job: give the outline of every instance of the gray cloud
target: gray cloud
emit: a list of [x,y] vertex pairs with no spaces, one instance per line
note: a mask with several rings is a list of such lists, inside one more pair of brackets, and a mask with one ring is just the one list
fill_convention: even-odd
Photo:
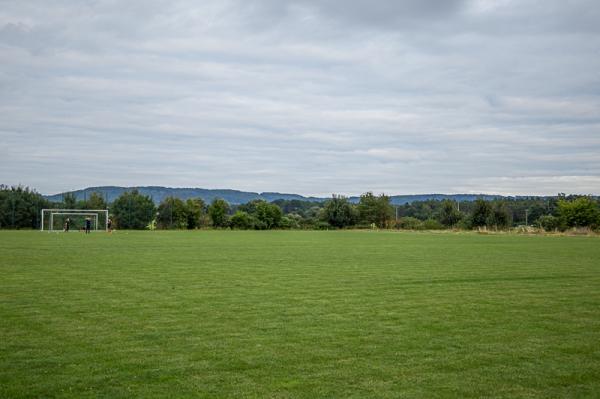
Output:
[[397,193],[450,192],[490,192],[510,194],[551,194],[561,191],[600,194],[600,58],[599,5],[593,1],[379,1],[302,0],[294,3],[274,1],[103,1],[73,2],[64,0],[52,3],[5,1],[0,14],[0,183],[31,185],[46,193],[100,184],[192,186],[322,194],[334,192],[354,194],[369,190]]
[[274,23],[289,19],[303,21],[318,20],[322,23],[337,23],[336,28],[344,32],[352,31],[364,26],[377,29],[400,29],[415,28],[424,23],[430,23],[444,18],[451,17],[465,7],[465,0],[422,0],[384,1],[374,2],[366,0],[355,0],[342,2],[335,0],[301,0],[293,2],[283,2],[275,0],[251,1],[246,3],[245,11],[254,17],[253,20],[265,20]]

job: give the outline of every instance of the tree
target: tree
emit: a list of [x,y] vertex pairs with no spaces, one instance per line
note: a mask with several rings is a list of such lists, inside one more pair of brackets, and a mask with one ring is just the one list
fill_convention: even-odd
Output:
[[343,228],[345,227],[354,225],[358,218],[358,213],[354,206],[348,202],[347,198],[342,196],[338,196],[334,194],[324,205],[322,218],[333,227]]
[[486,226],[492,211],[491,206],[488,202],[481,198],[478,198],[473,205],[473,209],[471,215],[471,223],[473,227],[477,227]]
[[165,229],[177,229],[186,228],[188,224],[188,216],[186,206],[181,199],[170,196],[164,199],[159,205],[156,219],[158,228]]
[[444,200],[442,203],[441,209],[439,213],[438,219],[440,223],[446,227],[454,227],[459,223],[462,218],[462,214],[458,211],[454,201],[448,200]]
[[69,209],[76,209],[77,207],[77,201],[76,197],[74,193],[70,192],[63,195],[63,203],[64,208]]
[[227,215],[230,208],[228,203],[224,200],[219,198],[215,198],[212,202],[208,209],[208,213],[214,227],[226,227],[228,223],[228,219]]
[[496,201],[492,207],[486,223],[488,227],[489,226],[498,229],[505,229],[511,226],[512,221],[512,217],[504,202],[502,201]]
[[251,215],[257,214],[256,213],[256,209],[258,205],[259,204],[263,202],[264,202],[264,200],[256,199],[240,205],[237,208],[237,210],[243,211]]
[[270,229],[280,227],[280,225],[283,214],[281,210],[277,205],[268,203],[265,201],[259,201],[256,205],[256,211],[254,216],[258,220],[255,226],[259,229]]
[[145,229],[154,218],[155,214],[155,205],[150,197],[140,194],[138,190],[134,190],[122,193],[112,204],[111,209],[116,225],[122,229]]
[[386,226],[392,214],[392,208],[390,204],[390,199],[391,198],[382,193],[379,197],[374,196],[372,192],[368,192],[360,196],[360,200],[358,206],[358,208],[360,219],[363,223],[374,224],[381,228]]
[[101,209],[107,209],[107,204],[101,194],[96,192],[92,192],[89,197],[85,203],[85,208],[90,209],[100,210]]
[[255,223],[254,219],[251,215],[244,211],[238,211],[230,218],[230,224],[231,228],[244,230],[253,229]]
[[567,227],[584,227],[600,225],[600,213],[598,209],[598,204],[588,197],[580,197],[572,200],[560,199],[558,203],[558,211],[561,218],[563,220]]
[[201,227],[205,224],[206,220],[206,204],[202,199],[198,198],[196,199],[188,199],[185,204],[186,209],[187,223],[187,229],[195,229]]
[[9,187],[0,184],[0,228],[38,228],[40,225],[40,213],[41,209],[50,207],[50,203],[38,193],[26,187],[18,186]]

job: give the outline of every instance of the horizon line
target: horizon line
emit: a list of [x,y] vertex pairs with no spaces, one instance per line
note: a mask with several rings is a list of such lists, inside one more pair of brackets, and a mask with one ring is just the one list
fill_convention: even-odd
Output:
[[243,193],[250,193],[259,195],[270,194],[293,195],[301,196],[307,198],[329,198],[335,195],[340,195],[348,198],[359,197],[363,194],[369,192],[377,195],[384,194],[390,197],[415,196],[434,195],[457,196],[455,195],[484,196],[521,197],[556,197],[560,194],[599,197],[600,194],[590,193],[572,193],[560,192],[552,194],[512,194],[497,192],[458,192],[450,193],[436,192],[422,193],[400,194],[388,194],[384,191],[372,190],[368,190],[364,191],[360,194],[345,194],[341,193],[319,194],[302,194],[293,192],[271,191],[249,191],[232,188],[218,188],[194,187],[190,186],[186,187],[164,186],[158,185],[137,185],[131,186],[109,185],[104,185],[100,186],[88,186],[88,187],[64,191],[53,194],[49,194],[39,193],[46,197],[50,197],[78,191],[84,191],[97,188],[105,188],[112,187],[122,189],[151,188],[160,188],[176,190],[183,190],[187,189],[194,190],[221,191],[231,191]]

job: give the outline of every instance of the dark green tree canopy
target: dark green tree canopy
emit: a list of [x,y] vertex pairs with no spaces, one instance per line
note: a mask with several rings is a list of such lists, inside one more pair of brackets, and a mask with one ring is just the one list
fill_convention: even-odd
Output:
[[62,207],[68,209],[76,209],[78,204],[77,205],[77,200],[75,194],[71,193],[67,193],[63,195],[62,204],[63,202]]
[[492,208],[490,203],[480,198],[475,201],[473,205],[473,209],[470,217],[472,226],[475,227],[480,227],[487,226],[488,220],[492,213]]
[[122,194],[113,202],[110,209],[117,227],[121,229],[145,229],[155,217],[155,207],[152,199],[148,196],[141,195],[136,189]]
[[202,227],[207,224],[207,209],[205,202],[199,198],[193,199],[187,199],[185,204],[187,217],[187,229],[194,229]]
[[256,219],[256,228],[261,229],[269,229],[276,228],[280,227],[281,221],[283,214],[281,210],[277,205],[269,203],[265,201],[259,201],[256,205],[256,209],[254,215]]
[[598,204],[588,197],[580,197],[573,200],[560,199],[558,203],[558,208],[560,216],[568,227],[586,227],[590,226],[594,227],[600,225],[600,212],[598,206]]
[[442,201],[441,209],[438,214],[437,220],[446,227],[454,227],[460,222],[462,218],[462,214],[457,210],[457,205],[454,201],[448,200]]
[[237,210],[230,220],[230,224],[231,228],[236,229],[248,230],[249,229],[254,229],[255,225],[255,219],[251,215],[244,211]]
[[166,197],[160,204],[157,210],[157,218],[156,216],[157,227],[163,229],[178,229],[187,228],[188,220],[186,205],[181,199],[173,197]]
[[51,204],[38,193],[26,187],[18,186],[11,187],[0,185],[0,228],[12,228],[16,229],[23,228],[39,228],[40,224],[40,211],[44,208],[50,208]]
[[[390,198],[384,195],[376,196],[369,192],[362,195],[357,206],[349,199],[335,195],[327,201],[289,200],[279,199],[270,203],[263,200],[254,200],[244,204],[231,206],[222,199],[209,209],[202,199],[192,198],[184,200],[167,197],[160,205],[159,213],[155,216],[151,197],[142,195],[136,191],[125,192],[107,207],[103,193],[81,190],[76,193],[80,197],[87,194],[87,198],[77,201],[74,193],[53,196],[58,202],[52,203],[33,190],[26,187],[11,187],[0,185],[0,228],[40,228],[40,210],[44,208],[109,209],[116,226],[122,228],[145,228],[157,217],[158,228],[181,228],[196,229],[204,226],[227,227],[231,213],[239,210],[246,213],[237,216],[233,228],[248,228],[249,223],[256,229],[286,228],[325,229],[332,227],[341,228],[356,225],[364,227],[373,223],[380,227],[388,227],[393,219],[394,209],[390,204]],[[501,229],[525,223],[527,214],[527,224],[550,230],[564,230],[570,227],[583,227],[600,228],[600,197],[558,194],[558,196],[536,197],[482,197],[475,201],[467,200],[460,201],[430,199],[395,205],[398,221],[395,225],[401,228],[438,228],[433,219],[447,227],[469,228],[484,226]],[[414,218],[422,223],[414,223],[404,218]]]
[[334,227],[342,228],[355,225],[358,219],[358,212],[355,206],[349,203],[346,197],[340,196],[334,194],[331,199],[326,202],[323,209],[322,219]]
[[107,209],[108,207],[107,203],[106,202],[101,194],[96,192],[92,192],[85,202],[83,208],[88,209]]
[[503,201],[495,201],[492,206],[490,213],[488,217],[486,225],[497,229],[506,229],[512,225],[512,216],[508,209],[506,205]]
[[384,194],[375,197],[372,192],[368,192],[360,196],[360,200],[358,205],[358,209],[361,222],[369,224],[374,224],[381,228],[386,227],[393,213],[393,209],[390,203],[390,198]]
[[230,207],[228,203],[224,200],[219,198],[215,198],[212,202],[208,209],[208,213],[214,227],[226,227],[228,224],[228,214]]

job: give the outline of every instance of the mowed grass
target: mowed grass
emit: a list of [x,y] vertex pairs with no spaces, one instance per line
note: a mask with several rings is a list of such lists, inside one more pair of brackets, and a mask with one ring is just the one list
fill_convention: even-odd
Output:
[[272,231],[266,232],[199,231],[193,232],[118,232],[111,234],[0,232],[0,398],[39,397],[215,397],[297,398],[498,397],[600,397],[600,239],[591,237],[557,237],[437,233]]

